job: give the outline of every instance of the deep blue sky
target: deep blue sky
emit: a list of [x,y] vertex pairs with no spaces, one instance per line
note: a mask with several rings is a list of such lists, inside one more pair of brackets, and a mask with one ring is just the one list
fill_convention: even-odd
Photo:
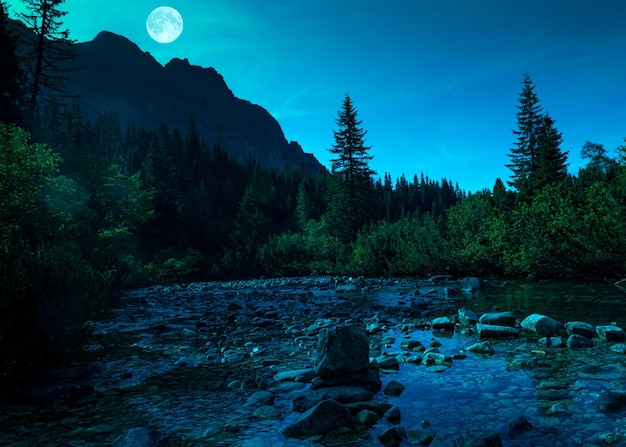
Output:
[[[169,1],[65,0],[65,24],[78,42],[92,40],[101,29],[124,35],[165,65],[173,57],[188,58],[191,64],[216,68],[236,96],[263,106],[279,121],[288,140],[295,140],[327,165],[336,117],[345,93],[351,94],[374,154],[371,165],[381,176],[389,171],[394,179],[404,172],[409,178],[422,172],[434,180],[444,177],[459,183],[462,189],[473,191],[492,186],[497,176],[508,180],[507,155],[515,139],[511,132],[516,126],[516,108],[524,71],[532,76],[540,102],[551,114],[564,138],[562,149],[570,151],[570,170],[575,173],[582,164],[579,150],[586,141],[603,144],[611,155],[626,134],[626,0],[375,0],[173,0]],[[180,38],[171,44],[160,44],[149,39],[144,23],[152,8],[164,5],[175,7],[184,17],[184,30]],[[8,5],[18,10],[21,0],[9,0]]]

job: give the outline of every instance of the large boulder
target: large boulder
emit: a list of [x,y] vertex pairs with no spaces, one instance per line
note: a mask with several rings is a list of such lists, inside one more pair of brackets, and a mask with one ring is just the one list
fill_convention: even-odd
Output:
[[571,335],[576,334],[590,339],[596,337],[596,332],[594,328],[591,324],[585,322],[579,321],[570,321],[565,324],[566,334]]
[[323,328],[319,331],[317,348],[318,356],[317,362],[315,368],[316,375],[323,377],[343,374],[357,372],[367,369],[369,365],[369,344],[367,335],[363,326],[356,324]]
[[561,323],[545,315],[535,313],[528,316],[520,323],[521,327],[530,331],[534,332],[543,337],[551,336],[556,334],[560,331],[562,327]]
[[476,329],[480,339],[498,339],[513,338],[519,336],[519,330],[513,327],[507,326],[487,324],[477,324]]
[[508,311],[506,312],[492,312],[483,314],[479,319],[479,323],[484,324],[490,325],[505,326],[514,327],[516,323],[517,318],[513,312]]
[[332,399],[328,399],[322,401],[302,415],[298,420],[286,426],[282,431],[284,436],[293,438],[304,439],[317,435],[324,435],[335,429],[342,427],[353,427],[355,423],[354,418],[347,407]]

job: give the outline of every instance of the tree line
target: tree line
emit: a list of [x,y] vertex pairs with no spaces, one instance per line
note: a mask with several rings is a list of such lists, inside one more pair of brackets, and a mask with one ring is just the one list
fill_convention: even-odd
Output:
[[[448,179],[432,180],[423,174],[393,179],[387,172],[379,178],[370,165],[372,160],[365,129],[351,97],[346,95],[338,111],[333,145],[329,150],[330,170],[280,169],[264,167],[250,159],[245,165],[231,160],[223,141],[203,142],[192,116],[184,130],[161,125],[147,129],[130,122],[122,123],[114,110],[103,114],[91,123],[83,117],[79,104],[61,94],[65,72],[56,72],[52,59],[71,55],[46,51],[51,34],[64,41],[68,34],[59,33],[62,0],[24,0],[31,7],[27,22],[46,38],[20,42],[32,50],[20,55],[16,52],[19,37],[11,33],[4,3],[0,2],[0,49],[4,62],[0,84],[0,266],[3,272],[0,293],[0,347],[4,376],[40,365],[42,347],[55,356],[81,344],[90,326],[84,322],[106,316],[118,288],[150,283],[275,275],[426,275],[438,273],[573,278],[623,277],[626,264],[626,146],[619,147],[614,160],[600,144],[589,142],[580,150],[589,163],[575,175],[568,172],[567,152],[561,148],[562,139],[554,118],[544,112],[530,75],[524,74],[517,110],[517,124],[509,154],[510,180],[495,179],[493,188],[469,194]],[[56,19],[44,22],[44,9]]]

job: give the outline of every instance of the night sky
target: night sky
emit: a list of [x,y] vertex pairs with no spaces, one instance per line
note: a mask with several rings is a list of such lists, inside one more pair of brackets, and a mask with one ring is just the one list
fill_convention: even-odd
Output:
[[[374,158],[370,166],[381,175],[388,171],[394,179],[404,172],[409,178],[422,172],[436,181],[444,176],[470,191],[492,187],[497,176],[508,180],[508,153],[515,140],[511,130],[516,127],[516,109],[524,71],[532,75],[541,104],[551,114],[564,138],[562,149],[570,151],[570,170],[575,174],[582,165],[579,148],[587,141],[603,144],[611,156],[626,136],[626,4],[623,0],[437,0],[390,0],[386,1],[350,0],[177,0],[170,1],[66,0],[64,8],[68,13],[64,21],[73,38],[80,42],[91,40],[104,29],[127,37],[164,64],[174,57],[187,58],[193,64],[217,69],[235,95],[265,107],[279,122],[288,140],[295,140],[327,166],[336,116],[346,92],[350,94],[363,122]],[[177,9],[184,19],[184,30],[178,41],[160,45],[149,37],[144,23],[151,10],[164,4]],[[19,11],[20,0],[8,0],[9,7]]]

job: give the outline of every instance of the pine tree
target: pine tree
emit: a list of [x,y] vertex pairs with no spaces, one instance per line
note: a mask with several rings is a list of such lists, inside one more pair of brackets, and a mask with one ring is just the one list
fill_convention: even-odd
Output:
[[358,114],[350,97],[346,95],[336,122],[340,129],[333,132],[335,143],[329,152],[335,157],[331,159],[331,178],[329,208],[327,214],[327,221],[332,233],[347,242],[355,239],[358,232],[365,223],[373,217],[376,211],[374,186],[372,177],[376,173],[368,166],[373,157],[369,153],[370,147],[365,145],[365,136],[367,132],[361,127],[362,121],[358,120]]
[[28,12],[19,15],[26,25],[33,33],[33,37],[25,42],[28,49],[24,58],[26,75],[25,86],[27,97],[26,113],[29,118],[34,117],[43,96],[70,97],[65,90],[65,84],[69,77],[68,73],[73,69],[68,67],[68,62],[74,57],[71,45],[73,41],[69,39],[69,29],[61,30],[63,23],[60,19],[68,13],[59,9],[65,0],[24,0],[25,5]]
[[551,183],[561,181],[568,177],[567,166],[567,156],[568,152],[563,152],[560,148],[562,140],[562,134],[555,128],[555,122],[547,112],[542,118],[542,122],[538,134],[538,150],[536,162],[536,169],[533,174],[532,183],[533,190],[537,190]]
[[538,149],[539,132],[542,125],[542,109],[537,96],[534,90],[534,84],[529,74],[525,72],[523,82],[523,88],[519,98],[517,117],[518,128],[512,132],[518,137],[514,147],[510,149],[509,157],[511,162],[505,166],[512,170],[511,180],[506,182],[520,193],[525,194],[529,191],[531,186],[532,176],[536,168]]

